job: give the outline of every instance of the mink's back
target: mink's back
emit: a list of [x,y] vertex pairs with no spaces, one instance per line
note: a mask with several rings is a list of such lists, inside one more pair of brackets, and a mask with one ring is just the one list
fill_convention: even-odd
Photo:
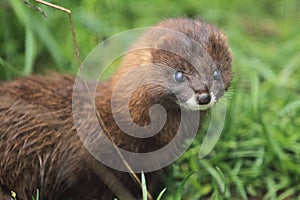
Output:
[[[82,158],[85,158],[86,152],[82,145],[80,140],[73,125],[72,110],[72,94],[74,77],[70,75],[53,74],[52,76],[33,76],[25,78],[21,78],[15,81],[0,83],[0,189],[8,191],[12,190],[16,192],[19,199],[29,199],[33,198],[29,194],[34,195],[39,188],[40,198],[45,199],[59,199],[63,196],[62,191],[68,192],[69,188],[81,182],[81,179],[93,179],[92,173],[88,168]],[[93,180],[83,181],[93,184]],[[88,192],[84,192],[86,196],[88,196]]]

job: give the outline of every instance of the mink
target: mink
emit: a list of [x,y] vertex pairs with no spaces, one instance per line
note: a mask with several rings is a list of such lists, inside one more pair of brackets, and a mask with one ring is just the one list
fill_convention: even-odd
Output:
[[[61,73],[52,73],[48,75],[34,75],[0,83],[0,193],[1,199],[10,199],[10,192],[14,191],[17,195],[17,199],[31,199],[39,189],[39,199],[113,199],[114,195],[121,199],[136,199],[141,198],[141,190],[129,173],[116,170],[98,161],[83,144],[89,144],[95,140],[84,141],[78,133],[79,128],[85,134],[98,137],[97,129],[93,128],[95,124],[100,125],[104,134],[118,147],[130,152],[139,153],[153,152],[167,145],[176,135],[182,121],[181,117],[184,112],[189,113],[189,120],[183,122],[183,130],[190,128],[194,122],[200,127],[202,120],[193,117],[198,113],[202,117],[224,94],[230,86],[232,75],[231,69],[232,55],[225,34],[214,26],[199,19],[171,18],[160,22],[148,30],[132,45],[131,49],[124,57],[119,68],[110,79],[96,84],[92,83],[86,83],[94,86],[96,93],[94,103],[87,103],[90,97],[84,89],[81,94],[79,89],[76,95],[83,96],[74,100],[74,86],[75,76]],[[158,132],[150,137],[138,137],[128,134],[129,131],[140,133],[128,125],[133,123],[140,127],[148,127]],[[159,172],[150,172],[146,174],[150,193],[156,190],[160,175]],[[160,113],[155,109],[151,109],[153,105],[162,105],[165,115]],[[105,145],[98,145],[95,150],[105,154],[107,150]],[[161,128],[157,128],[154,122],[158,123],[164,116],[165,121]],[[95,115],[89,118],[84,112],[88,110],[93,111]],[[126,130],[119,127],[118,120],[124,125]],[[112,160],[123,160],[118,157],[111,157]],[[79,109],[74,113],[74,104]],[[86,86],[82,79],[82,87]],[[137,88],[133,87],[145,82]],[[114,105],[116,117],[112,109]]]

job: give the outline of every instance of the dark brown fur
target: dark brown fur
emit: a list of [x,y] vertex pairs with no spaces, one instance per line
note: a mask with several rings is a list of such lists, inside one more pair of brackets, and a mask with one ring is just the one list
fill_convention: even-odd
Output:
[[[34,76],[19,79],[15,81],[1,83],[0,88],[0,200],[4,199],[1,195],[1,188],[3,193],[9,194],[11,190],[16,191],[19,200],[32,198],[38,188],[40,192],[40,199],[61,199],[69,197],[76,199],[110,199],[114,196],[104,182],[112,187],[114,179],[103,181],[105,174],[109,177],[108,173],[112,173],[110,177],[117,177],[122,185],[126,188],[135,196],[140,196],[140,191],[129,175],[105,167],[98,162],[87,152],[78,136],[74,127],[72,113],[72,94],[74,77],[70,75],[54,74],[46,77]],[[110,80],[97,86],[96,106],[113,141],[120,147],[135,152],[147,152],[155,150],[167,144],[174,136],[180,122],[180,110],[177,104],[170,102],[174,97],[161,87],[153,85],[146,85],[134,93],[130,100],[129,109],[134,122],[142,126],[149,124],[148,110],[155,102],[165,106],[168,115],[166,123],[160,133],[149,139],[139,139],[129,136],[121,131],[115,123],[110,110],[112,90],[123,75],[140,65],[154,62],[169,65],[175,68],[180,67],[190,71],[189,64],[181,58],[160,50],[144,49],[131,52],[125,56],[120,68]],[[161,22],[156,26],[176,30],[187,35],[203,45],[213,59],[224,77],[226,89],[229,87],[231,78],[231,56],[225,36],[214,27],[198,20],[178,19],[172,19]],[[139,41],[149,43],[156,41],[158,36],[150,31],[143,36]],[[83,118],[82,124],[87,127],[98,122]],[[119,199],[131,198],[129,194],[122,193],[122,189],[120,189]],[[128,79],[125,85],[135,84],[133,79]],[[155,72],[146,71],[144,75],[155,75]],[[121,98],[119,112],[123,112],[122,102]],[[105,170],[105,173],[98,173]]]

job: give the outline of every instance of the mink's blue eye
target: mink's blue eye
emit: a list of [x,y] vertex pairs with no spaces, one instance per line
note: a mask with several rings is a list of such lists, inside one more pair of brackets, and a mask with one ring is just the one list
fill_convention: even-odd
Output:
[[221,78],[221,77],[220,73],[217,69],[213,71],[213,78],[216,80],[220,80]]
[[183,72],[179,71],[178,70],[175,74],[174,78],[176,82],[183,82],[185,78]]

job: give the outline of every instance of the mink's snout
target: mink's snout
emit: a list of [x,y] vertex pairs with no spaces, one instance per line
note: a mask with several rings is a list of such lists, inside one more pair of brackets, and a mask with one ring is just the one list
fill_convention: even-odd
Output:
[[209,93],[205,92],[201,93],[196,96],[197,103],[200,105],[205,105],[210,103],[211,99],[211,95]]

